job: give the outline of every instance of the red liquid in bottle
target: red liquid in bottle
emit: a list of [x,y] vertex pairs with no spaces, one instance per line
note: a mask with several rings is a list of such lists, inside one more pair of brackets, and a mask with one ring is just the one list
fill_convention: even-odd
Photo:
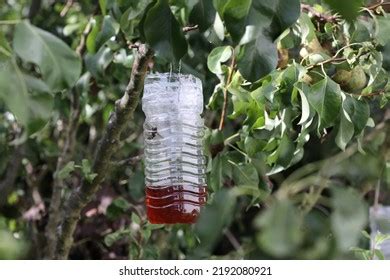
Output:
[[146,186],[146,198],[147,214],[149,222],[153,224],[166,224],[181,223],[186,224],[195,223],[201,208],[206,203],[207,195],[207,191],[205,186],[174,185],[172,186],[157,186],[159,187]]

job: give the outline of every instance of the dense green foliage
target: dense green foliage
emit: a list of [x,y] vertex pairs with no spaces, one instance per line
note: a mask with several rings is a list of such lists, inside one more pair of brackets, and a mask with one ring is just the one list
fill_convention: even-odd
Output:
[[[196,225],[155,226],[148,223],[145,216],[142,153],[142,125],[144,117],[139,105],[133,120],[129,120],[120,149],[113,158],[101,189],[82,213],[70,258],[170,258],[288,258],[309,259],[354,258],[353,246],[367,258],[368,241],[361,232],[368,227],[368,207],[374,203],[390,204],[389,108],[390,88],[390,15],[385,10],[387,4],[375,5],[358,0],[341,1],[255,0],[173,0],[59,1],[0,1],[0,258],[40,258],[53,184],[59,180],[65,184],[61,197],[65,201],[83,178],[91,183],[96,176],[91,165],[96,147],[116,101],[121,97],[128,82],[138,43],[147,43],[156,52],[150,71],[190,73],[202,79],[206,106],[204,117],[206,122],[205,149],[207,157],[209,200]],[[67,142],[67,128],[76,108],[76,144],[59,170],[57,160]],[[380,194],[375,202],[374,191],[380,188]]]

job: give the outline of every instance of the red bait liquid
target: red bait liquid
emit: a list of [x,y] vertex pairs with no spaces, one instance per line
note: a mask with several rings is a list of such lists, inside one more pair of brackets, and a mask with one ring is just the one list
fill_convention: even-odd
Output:
[[195,223],[200,212],[201,207],[206,203],[207,195],[207,191],[206,186],[172,185],[174,186],[157,186],[159,187],[146,186],[146,198],[147,214],[149,222],[153,224],[172,224],[177,223],[188,224]]

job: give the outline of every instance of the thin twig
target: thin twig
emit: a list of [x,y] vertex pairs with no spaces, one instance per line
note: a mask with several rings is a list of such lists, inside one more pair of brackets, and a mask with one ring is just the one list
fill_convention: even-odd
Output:
[[301,11],[304,12],[311,13],[314,17],[318,19],[318,21],[325,22],[333,23],[337,22],[337,21],[339,17],[335,15],[332,15],[321,13],[316,10],[311,6],[307,4],[303,4],[302,2],[301,7]]
[[129,164],[132,165],[142,160],[143,156],[143,154],[139,154],[141,155],[134,156],[129,158],[114,162],[112,164],[117,166],[121,166]]
[[76,53],[80,56],[85,52],[86,46],[86,41],[87,37],[89,34],[91,30],[92,26],[92,17],[91,17],[88,22],[84,29],[80,39],[79,45],[76,48]]
[[[327,180],[322,173],[326,170],[332,165],[333,166],[349,158],[357,152],[358,148],[358,144],[356,143],[347,148],[346,150],[330,157],[316,162],[310,163],[295,171],[287,178],[284,181],[277,191],[276,196],[280,198],[285,197],[303,190],[308,186],[314,185],[318,183]],[[378,134],[384,130],[387,131],[389,126],[388,121],[390,119],[385,112],[385,116],[382,122],[376,125],[376,127],[368,134],[366,136],[363,141],[366,143],[372,141]],[[294,186],[294,191],[291,190],[293,184]],[[305,180],[307,182],[299,182]]]
[[390,2],[384,2],[384,0],[382,0],[377,3],[370,6],[368,6],[364,7],[369,10],[375,11],[378,7],[385,6],[386,6],[390,5]]
[[313,68],[318,66],[322,66],[326,64],[334,62],[338,62],[347,60],[347,59],[343,57],[339,58],[338,55],[344,50],[352,46],[361,45],[361,43],[353,43],[342,47],[331,57],[321,62],[312,64],[307,66],[306,69],[309,70],[313,69]]
[[220,119],[219,128],[218,128],[220,131],[223,130],[225,123],[225,119],[227,110],[228,102],[228,87],[232,79],[233,74],[235,66],[235,54],[233,49],[232,55],[232,59],[230,64],[228,76],[224,88],[223,86],[223,91],[224,101]]
[[194,25],[192,26],[186,26],[182,28],[182,31],[186,33],[186,32],[190,32],[191,31],[196,30],[198,29],[198,25]]
[[372,97],[379,96],[385,94],[385,90],[383,89],[369,93],[350,93],[350,94],[363,97]]
[[72,6],[74,2],[74,0],[68,0],[66,3],[66,4],[63,8],[60,13],[60,17],[64,17],[68,12]]
[[239,255],[243,256],[244,255],[244,251],[243,251],[242,247],[237,239],[227,227],[223,232],[224,234],[232,245]]

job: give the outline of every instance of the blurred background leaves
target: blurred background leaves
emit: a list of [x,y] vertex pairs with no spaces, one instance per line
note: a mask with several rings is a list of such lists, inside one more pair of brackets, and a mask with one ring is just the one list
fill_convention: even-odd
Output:
[[[187,259],[191,258],[304,259],[334,259],[355,258],[357,250],[368,258],[379,253],[368,251],[369,242],[361,230],[368,230],[368,206],[377,203],[390,205],[389,110],[390,86],[388,76],[390,53],[388,38],[390,23],[388,5],[369,1],[294,0],[282,1],[125,0],[105,1],[0,0],[0,258],[42,258],[43,235],[53,183],[59,175],[65,186],[62,196],[66,200],[71,190],[79,185],[82,179],[94,180],[91,164],[94,151],[116,101],[124,92],[139,42],[149,43],[156,52],[151,71],[190,73],[202,79],[206,108],[204,115],[206,126],[205,138],[209,199],[196,225],[159,226],[148,223],[145,216],[142,135],[143,112],[137,107],[133,121],[128,122],[119,151],[115,154],[101,189],[83,211],[70,255],[74,259]],[[75,95],[78,99],[80,112],[76,127],[74,153],[60,170],[56,170],[57,161],[66,142],[66,130],[72,118]],[[374,196],[378,184],[381,192]]]

